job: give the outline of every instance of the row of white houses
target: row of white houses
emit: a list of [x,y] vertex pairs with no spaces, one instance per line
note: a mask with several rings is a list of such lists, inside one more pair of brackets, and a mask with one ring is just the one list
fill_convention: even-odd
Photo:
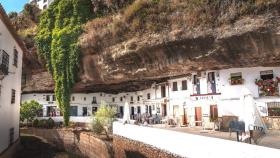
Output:
[[[279,87],[278,82],[280,74],[280,67],[252,67],[248,68],[236,68],[195,72],[190,75],[172,78],[162,83],[155,83],[148,89],[142,91],[119,93],[120,94],[94,93],[74,93],[71,97],[71,121],[78,122],[88,122],[89,116],[96,112],[102,101],[105,101],[107,104],[118,107],[118,117],[123,117],[125,103],[129,103],[130,118],[135,119],[138,114],[149,114],[150,116],[157,115],[163,117],[172,118],[179,124],[184,124],[201,125],[202,122],[211,122],[218,118],[239,116],[242,109],[242,104],[240,100],[242,89],[246,88],[251,92],[258,108],[260,112],[261,116],[275,117],[280,116],[280,106]],[[33,100],[37,101],[44,106],[40,116],[44,117],[52,117],[57,121],[63,121],[56,103],[55,98],[53,93],[32,93],[32,94],[22,94],[22,102]]]

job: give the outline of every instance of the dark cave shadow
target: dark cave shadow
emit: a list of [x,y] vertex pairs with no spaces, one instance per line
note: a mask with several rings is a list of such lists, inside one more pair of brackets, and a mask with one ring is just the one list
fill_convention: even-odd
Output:
[[126,158],[148,158],[146,156],[137,151],[125,151],[125,154]]

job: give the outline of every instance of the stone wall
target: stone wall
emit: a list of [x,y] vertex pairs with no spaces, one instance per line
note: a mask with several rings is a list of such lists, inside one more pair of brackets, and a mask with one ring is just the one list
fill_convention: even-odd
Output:
[[264,117],[264,121],[268,129],[280,130],[280,117]]
[[112,145],[110,142],[104,141],[96,137],[90,133],[88,132],[82,132],[70,130],[62,129],[44,129],[30,128],[28,129],[21,129],[21,133],[33,135],[40,137],[44,139],[49,143],[55,146],[59,149],[82,156],[82,157],[99,158],[112,158],[113,156],[113,150]]
[[146,144],[136,141],[132,140],[122,137],[115,135],[114,134],[113,139],[114,157],[117,158],[175,158],[180,157],[162,150],[156,148]]

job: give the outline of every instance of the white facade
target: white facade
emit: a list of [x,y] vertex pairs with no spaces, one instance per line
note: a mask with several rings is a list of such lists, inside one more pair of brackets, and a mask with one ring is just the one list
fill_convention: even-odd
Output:
[[[219,70],[214,70],[202,72],[195,72],[187,76],[169,79],[167,82],[161,83],[155,83],[148,89],[141,91],[115,94],[97,93],[87,93],[89,94],[80,93],[73,94],[71,98],[71,106],[77,106],[77,116],[80,117],[84,116],[83,108],[87,108],[87,116],[92,115],[91,111],[92,107],[98,107],[103,99],[107,104],[117,106],[120,118],[123,114],[124,106],[126,102],[130,105],[130,111],[131,119],[135,119],[138,114],[158,115],[162,117],[166,117],[175,119],[175,121],[181,124],[201,125],[204,122],[210,122],[222,116],[239,116],[242,109],[241,108],[242,104],[240,100],[242,88],[246,88],[251,92],[260,111],[262,116],[268,116],[268,112],[267,103],[280,103],[280,99],[279,95],[273,96],[260,96],[259,89],[255,82],[256,79],[260,79],[262,73],[272,73],[274,81],[280,74],[280,67],[253,67],[251,68],[235,68]],[[53,106],[53,102],[46,102],[44,96],[48,94],[24,94],[21,101],[31,100],[33,99],[44,105],[44,116],[47,116],[47,106]],[[94,96],[97,102],[94,105],[91,101]],[[237,78],[239,83],[234,83],[233,77]],[[278,93],[280,88],[277,88]]]
[[[21,84],[22,62],[23,51],[19,43],[15,40],[16,36],[13,31],[12,28],[8,28],[10,25],[5,13],[0,4],[0,66],[1,64],[0,71],[0,155],[4,151],[8,149],[8,147],[18,140],[19,136],[19,114],[20,104]],[[10,63],[5,64],[6,59],[8,59]],[[3,57],[8,55],[8,58]],[[4,65],[6,65],[6,70]]]
[[38,4],[36,5],[40,8],[39,9],[43,10],[48,8],[49,6],[54,0],[29,0],[29,3],[33,3]]

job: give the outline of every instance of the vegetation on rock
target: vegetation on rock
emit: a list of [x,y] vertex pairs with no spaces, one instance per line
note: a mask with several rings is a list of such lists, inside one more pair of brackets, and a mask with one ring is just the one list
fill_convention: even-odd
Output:
[[38,29],[39,31],[35,38],[39,53],[47,63],[47,67],[49,71],[53,76],[55,83],[55,93],[59,106],[63,113],[64,122],[67,127],[69,124],[70,111],[69,110],[70,105],[69,104],[70,100],[71,90],[76,80],[76,76],[79,64],[80,49],[78,43],[78,38],[82,32],[82,25],[92,18],[92,4],[91,0],[61,0],[59,1],[54,1],[47,10],[43,12],[40,18],[40,23]]
[[84,49],[91,49],[94,53],[98,53],[107,47],[124,41],[134,37],[143,36],[147,36],[147,34],[157,34],[167,32],[174,30],[190,30],[194,28],[212,28],[219,27],[226,24],[232,24],[241,17],[247,15],[252,15],[252,16],[268,12],[272,10],[280,10],[280,0],[243,0],[245,1],[235,0],[228,1],[220,0],[212,0],[214,1],[206,0],[135,0],[132,4],[123,9],[115,16],[109,16],[99,19],[95,19],[88,23],[85,28],[87,31],[81,38],[81,47]]

